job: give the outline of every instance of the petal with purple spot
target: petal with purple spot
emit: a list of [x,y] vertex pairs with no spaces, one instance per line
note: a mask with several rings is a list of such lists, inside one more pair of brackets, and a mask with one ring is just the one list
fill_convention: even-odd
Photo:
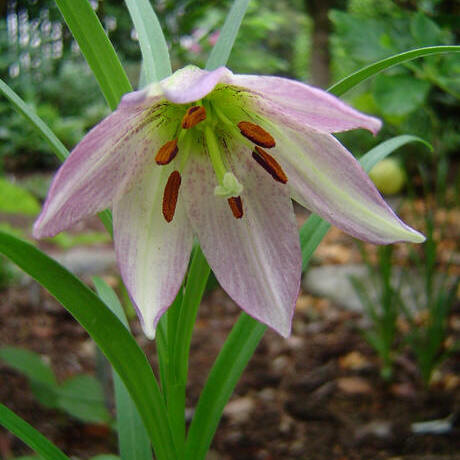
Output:
[[188,263],[193,241],[192,230],[185,213],[180,196],[172,222],[167,223],[162,214],[162,206],[163,194],[169,174],[172,170],[172,166],[153,168],[126,194],[114,206],[113,214],[114,220],[114,239],[117,258],[123,280],[138,312],[145,334],[150,338],[154,337],[156,325],[161,316],[173,301],[181,285]]
[[188,217],[197,235],[204,253],[220,284],[233,300],[250,315],[268,325],[285,337],[290,334],[291,321],[300,284],[301,264],[301,256],[297,228],[292,206],[286,186],[275,182],[270,175],[254,161],[248,152],[234,148],[230,160],[233,172],[245,188],[241,195],[243,206],[243,217],[236,220],[225,198],[215,196],[214,189],[217,184],[208,156],[197,152],[191,156],[184,175],[183,194]]

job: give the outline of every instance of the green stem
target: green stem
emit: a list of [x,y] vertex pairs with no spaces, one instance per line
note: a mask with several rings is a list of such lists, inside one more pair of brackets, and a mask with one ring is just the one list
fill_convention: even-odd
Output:
[[168,364],[166,391],[168,414],[177,452],[179,458],[183,458],[185,447],[185,414],[186,390],[190,344],[197,313],[206,285],[210,272],[209,266],[199,246],[196,246],[193,252],[191,264],[183,296],[177,299],[168,313],[168,354],[169,360]]
[[189,431],[186,445],[185,460],[204,460],[214,434],[216,430],[224,408],[249,360],[252,356],[267,327],[243,312],[232,329],[213,366],[199,400]]
[[191,264],[180,311],[180,315],[177,330],[175,345],[175,358],[174,365],[176,378],[181,384],[186,384],[188,371],[188,362],[192,333],[201,299],[204,293],[210,272],[210,268],[200,247],[197,245],[193,252]]
[[167,369],[167,382],[165,387],[168,416],[178,457],[181,458],[181,453],[184,447],[185,439],[185,385],[182,391],[181,385],[178,384],[174,366],[175,358],[175,340],[178,333],[178,324],[181,306],[183,299],[182,293],[180,291],[174,302],[168,310],[167,315],[167,354],[168,358]]

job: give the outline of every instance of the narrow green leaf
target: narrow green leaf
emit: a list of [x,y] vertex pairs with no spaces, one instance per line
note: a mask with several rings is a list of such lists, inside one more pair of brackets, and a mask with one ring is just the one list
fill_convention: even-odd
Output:
[[87,0],[56,0],[57,5],[96,78],[110,109],[115,110],[122,95],[128,92],[132,91],[132,87],[111,43],[106,34],[96,14]]
[[[122,459],[137,460],[152,460],[152,455],[150,441],[138,411],[130,396],[128,391],[116,371],[114,369],[113,374],[115,398],[119,447],[119,452]],[[97,292],[102,301],[106,304],[125,326],[129,331],[129,324],[121,304],[115,292],[102,279],[95,277],[93,281]]]
[[64,381],[56,390],[56,407],[85,422],[109,424],[111,418],[105,406],[104,393],[100,382],[92,375],[77,375]]
[[302,256],[302,271],[305,271],[314,252],[331,227],[331,224],[315,214],[311,214],[305,223],[304,223],[299,232]]
[[243,312],[233,327],[212,368],[200,397],[189,431],[186,445],[185,460],[200,460],[204,459],[214,434],[216,430],[224,408],[249,360],[252,356],[267,327],[260,323]]
[[172,74],[168,48],[160,23],[149,1],[147,0],[125,0],[128,9],[136,30],[138,34],[140,46],[143,58],[142,74],[144,80],[148,83],[161,80]]
[[394,55],[369,65],[355,72],[336,83],[327,90],[336,96],[340,96],[363,81],[377,74],[382,71],[401,63],[409,61],[420,57],[444,53],[456,52],[460,52],[460,46],[434,46],[430,47],[419,48]]
[[2,404],[0,402],[0,424],[20,439],[33,450],[45,459],[60,460],[71,460],[63,452],[33,427],[12,411]]
[[206,64],[206,69],[213,70],[221,66],[225,66],[227,62],[240,27],[248,6],[250,0],[235,0],[220,32],[217,42],[213,48]]
[[159,460],[175,460],[176,457],[164,402],[154,375],[146,357],[126,328],[96,295],[72,274],[63,267],[33,246],[0,231],[0,251],[41,284],[64,306],[85,329],[98,345],[122,379],[133,399],[142,418]]
[[[331,225],[316,214],[312,214],[301,228],[299,233],[301,245],[302,257],[302,270],[304,271],[307,267],[311,257],[318,246],[328,231]],[[420,142],[427,146],[432,151],[432,146],[424,140],[418,137],[410,135],[401,135],[383,142],[366,153],[359,161],[367,173],[380,161],[385,158],[400,147],[410,142]]]
[[[167,355],[169,371],[167,379],[167,403],[171,426],[175,439],[179,458],[182,458],[185,445],[185,392],[187,384],[188,363],[191,339],[197,313],[207,282],[211,270],[201,249],[198,244],[194,249],[185,287],[177,297],[167,314],[167,340],[168,346]],[[164,351],[160,349],[161,360],[165,360]]]
[[45,140],[49,145],[61,162],[65,160],[69,153],[67,149],[46,124],[11,88],[2,80],[0,78],[0,90],[3,94],[12,104],[14,109],[19,113],[24,116]]
[[360,162],[363,168],[367,173],[379,162],[405,144],[413,142],[419,142],[423,144],[431,151],[433,151],[432,145],[423,139],[419,137],[411,135],[401,135],[392,138],[381,143],[366,153],[360,160]]

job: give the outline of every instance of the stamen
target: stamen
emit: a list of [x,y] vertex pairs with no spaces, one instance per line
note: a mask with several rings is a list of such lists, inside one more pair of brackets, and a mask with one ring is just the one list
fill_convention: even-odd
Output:
[[161,147],[156,155],[155,160],[158,165],[166,165],[170,163],[176,156],[178,152],[177,139],[168,142]]
[[275,139],[266,131],[258,125],[246,121],[242,121],[238,123],[238,127],[240,130],[242,135],[261,147],[270,148],[274,147],[276,144]]
[[243,207],[242,200],[240,196],[236,197],[232,197],[228,198],[228,203],[235,218],[238,219],[242,218],[243,214]]
[[202,106],[195,105],[189,108],[184,116],[182,120],[182,129],[189,129],[206,119],[206,109]]
[[180,172],[176,170],[171,173],[169,177],[164,191],[163,200],[163,205],[162,209],[164,218],[168,223],[172,221],[174,216],[177,203],[179,190],[181,183],[181,177]]
[[253,157],[259,165],[263,167],[275,180],[284,184],[287,183],[288,179],[285,173],[277,161],[273,157],[260,147],[256,146],[252,154]]

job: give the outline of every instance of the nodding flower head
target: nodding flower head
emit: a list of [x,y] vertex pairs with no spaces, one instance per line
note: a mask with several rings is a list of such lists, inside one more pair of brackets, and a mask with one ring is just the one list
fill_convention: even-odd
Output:
[[380,121],[357,111],[326,92],[289,79],[266,76],[236,75],[223,67],[209,72],[189,65],[169,77],[142,90],[125,95],[115,111],[90,131],[71,153],[55,177],[42,212],[34,227],[35,237],[52,236],[86,217],[109,207],[113,209],[115,249],[123,280],[136,307],[146,335],[153,338],[158,320],[176,296],[187,268],[194,235],[198,238],[203,251],[220,284],[245,311],[285,336],[289,335],[301,274],[301,253],[291,198],[357,238],[379,244],[401,241],[422,242],[424,237],[401,221],[386,203],[354,157],[339,143],[332,133],[363,127],[374,133],[380,128]]

